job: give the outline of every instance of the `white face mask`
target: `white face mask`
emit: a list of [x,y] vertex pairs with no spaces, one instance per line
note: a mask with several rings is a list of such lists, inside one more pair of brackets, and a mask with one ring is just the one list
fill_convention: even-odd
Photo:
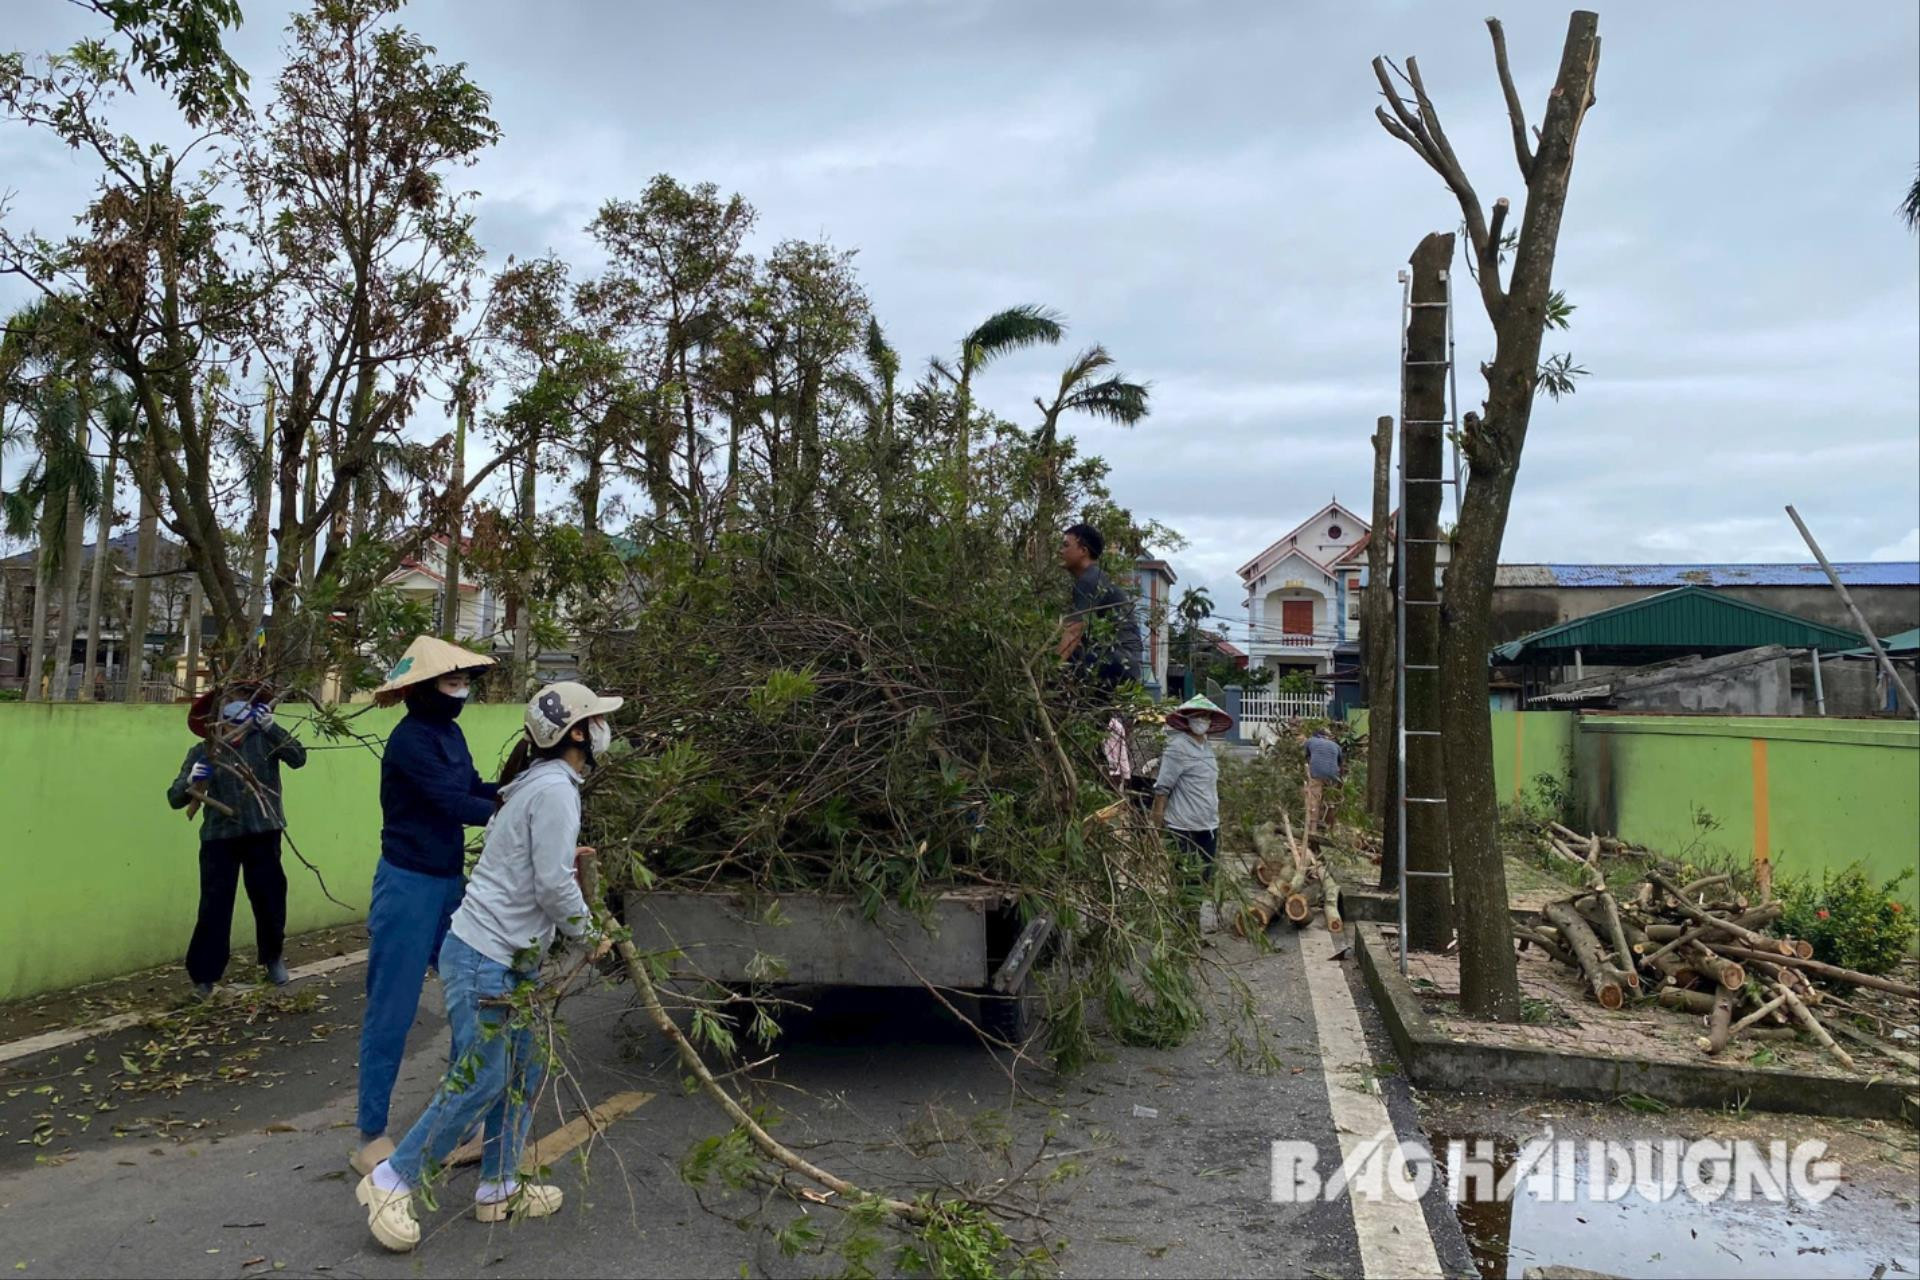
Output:
[[588,740],[591,751],[596,761],[602,760],[610,747],[612,737],[610,725],[604,718],[596,718],[588,724]]

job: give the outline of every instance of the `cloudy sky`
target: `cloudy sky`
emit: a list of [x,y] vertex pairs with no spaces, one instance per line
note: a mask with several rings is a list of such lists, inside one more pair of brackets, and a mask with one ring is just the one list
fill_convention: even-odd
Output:
[[[759,240],[822,236],[852,250],[889,336],[910,361],[948,349],[978,318],[1016,301],[1051,304],[1070,319],[1069,345],[1100,341],[1154,388],[1154,416],[1136,431],[1082,426],[1082,446],[1110,458],[1118,497],[1181,531],[1189,545],[1170,556],[1184,580],[1206,582],[1229,617],[1241,607],[1234,569],[1334,494],[1365,512],[1373,419],[1395,410],[1399,269],[1421,235],[1458,221],[1446,189],[1374,122],[1371,56],[1416,54],[1456,146],[1485,200],[1521,193],[1479,3],[1284,4],[1198,0],[796,0],[695,4],[418,0],[404,19],[490,90],[506,139],[475,171],[482,237],[494,253],[588,255],[580,231],[601,198],[636,194],[656,171],[740,191],[760,210]],[[1920,557],[1920,243],[1894,215],[1920,157],[1920,6],[1877,0],[1835,10],[1801,3],[1608,4],[1597,99],[1582,136],[1555,280],[1579,307],[1563,346],[1593,373],[1574,398],[1537,411],[1506,544],[1506,560],[1659,561],[1805,559],[1782,505],[1794,501],[1836,559]],[[55,145],[0,127],[0,185],[16,193],[11,218],[58,227],[83,197],[83,176]],[[1506,13],[1513,65],[1531,119],[1538,122],[1565,30],[1565,11],[1529,3]],[[996,364],[978,387],[984,402],[1023,422],[1068,352],[1050,350]],[[86,15],[54,0],[11,11],[7,45],[45,48],[87,28]],[[285,6],[253,2],[235,49],[262,87],[277,66]],[[1460,298],[1460,354],[1467,370],[1489,349],[1476,300]],[[1469,407],[1482,391],[1470,371],[1460,381]]]

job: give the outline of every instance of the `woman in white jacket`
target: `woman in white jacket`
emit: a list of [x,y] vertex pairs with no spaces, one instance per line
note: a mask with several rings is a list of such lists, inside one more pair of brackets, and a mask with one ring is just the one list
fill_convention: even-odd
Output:
[[485,1222],[552,1215],[562,1206],[560,1188],[520,1183],[517,1172],[534,1101],[545,1070],[532,1029],[515,1020],[513,994],[530,987],[557,932],[579,943],[589,940],[591,918],[578,881],[578,861],[593,851],[579,846],[581,776],[606,752],[612,734],[605,718],[624,700],[600,696],[578,683],[566,682],[544,687],[527,705],[525,732],[502,773],[501,807],[487,828],[485,845],[440,955],[439,966],[453,1041],[452,1066],[426,1110],[389,1156],[360,1182],[356,1192],[377,1242],[392,1251],[410,1251],[421,1239],[411,1194],[477,1124],[485,1123],[480,1181],[475,1193],[477,1217]]

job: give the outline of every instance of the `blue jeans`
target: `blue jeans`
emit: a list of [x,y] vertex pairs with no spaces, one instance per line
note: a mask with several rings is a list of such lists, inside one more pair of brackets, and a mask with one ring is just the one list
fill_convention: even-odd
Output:
[[435,964],[453,914],[463,898],[465,882],[462,877],[434,877],[398,867],[382,858],[374,878],[368,923],[370,941],[366,979],[367,999],[360,1042],[358,1128],[369,1139],[386,1131],[391,1096],[418,1007],[427,969]]
[[505,997],[531,978],[483,955],[455,935],[448,936],[442,949],[440,971],[446,995],[452,1038],[452,1066],[423,1115],[402,1138],[389,1162],[394,1173],[417,1187],[429,1170],[438,1170],[478,1121],[485,1120],[481,1178],[501,1182],[515,1176],[544,1068],[532,1027],[513,1025],[514,1011],[485,1002]]

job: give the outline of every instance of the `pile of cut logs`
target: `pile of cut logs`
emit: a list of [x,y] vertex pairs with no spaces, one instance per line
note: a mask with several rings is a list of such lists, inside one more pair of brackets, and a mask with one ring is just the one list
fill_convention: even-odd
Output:
[[[1297,929],[1307,927],[1318,909],[1329,932],[1340,933],[1345,926],[1341,913],[1341,889],[1324,863],[1319,860],[1305,842],[1296,839],[1287,813],[1281,812],[1281,830],[1255,830],[1254,841],[1259,858],[1253,869],[1258,888],[1234,925],[1241,937],[1259,934],[1274,920],[1282,916]],[[1275,847],[1276,835],[1284,839],[1285,853]]]
[[1672,869],[1647,871],[1629,902],[1617,901],[1600,870],[1599,858],[1608,841],[1596,836],[1580,836],[1555,823],[1548,841],[1555,854],[1580,866],[1588,887],[1570,898],[1545,905],[1539,925],[1514,927],[1519,947],[1533,946],[1580,972],[1599,1005],[1619,1009],[1629,994],[1655,993],[1660,1005],[1705,1017],[1708,1033],[1697,1041],[1705,1054],[1720,1054],[1736,1035],[1761,1038],[1803,1030],[1849,1069],[1854,1061],[1832,1032],[1867,1043],[1911,1070],[1920,1071],[1920,1061],[1837,1019],[1830,1025],[1818,1015],[1823,1005],[1846,1010],[1845,999],[1814,984],[1813,978],[1881,991],[1920,1002],[1920,986],[1815,961],[1811,944],[1763,932],[1783,913],[1779,902],[1755,904],[1732,892],[1728,875],[1715,875],[1680,884]]

